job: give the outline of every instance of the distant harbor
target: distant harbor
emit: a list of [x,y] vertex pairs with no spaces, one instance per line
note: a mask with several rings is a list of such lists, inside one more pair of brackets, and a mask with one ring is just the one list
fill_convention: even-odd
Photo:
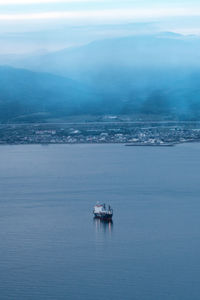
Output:
[[129,144],[125,144],[125,146],[130,146],[128,147],[133,146],[145,146],[156,147],[154,146],[159,147],[172,147],[176,145],[176,143],[131,143]]
[[193,142],[200,142],[200,122],[98,122],[89,122],[87,123],[48,123],[16,124],[0,124],[0,144],[80,144],[91,144],[120,143],[129,146],[149,146],[170,147],[180,143]]

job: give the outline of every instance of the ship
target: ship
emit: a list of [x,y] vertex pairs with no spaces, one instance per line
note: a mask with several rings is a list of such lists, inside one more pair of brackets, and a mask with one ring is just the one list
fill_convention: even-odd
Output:
[[113,209],[109,206],[111,205],[108,205],[108,209],[105,204],[96,204],[94,207],[93,213],[95,218],[98,218],[104,220],[112,220],[113,214]]

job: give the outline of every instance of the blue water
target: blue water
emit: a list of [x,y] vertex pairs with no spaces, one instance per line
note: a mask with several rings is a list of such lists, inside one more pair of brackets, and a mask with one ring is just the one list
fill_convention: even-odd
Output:
[[[68,299],[72,300],[98,300],[102,299],[115,300],[172,300],[200,299],[200,144],[186,144],[175,147],[164,148],[148,147],[125,147],[121,145],[104,145],[0,146],[0,300],[6,300],[46,300]],[[114,209],[113,224],[106,224],[93,220],[92,210],[97,201],[109,203]]]

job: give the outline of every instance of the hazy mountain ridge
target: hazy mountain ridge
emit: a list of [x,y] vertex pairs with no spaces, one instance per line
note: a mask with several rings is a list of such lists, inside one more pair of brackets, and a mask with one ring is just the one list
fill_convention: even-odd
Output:
[[84,76],[90,77],[94,73],[101,71],[103,67],[113,67],[117,66],[125,68],[127,67],[142,68],[164,68],[169,66],[178,67],[193,67],[200,66],[200,38],[195,36],[183,36],[178,34],[168,33],[162,33],[164,34],[152,35],[143,35],[108,39],[99,41],[95,41],[89,44],[75,48],[73,47],[59,51],[42,55],[18,56],[6,58],[10,63],[19,67],[29,68],[38,71],[46,71],[63,75],[76,79],[82,78]]
[[[31,70],[38,73],[31,73],[34,78],[24,75],[24,79],[18,82],[15,76],[10,78],[7,83],[1,67],[0,72],[1,83],[0,88],[0,94],[3,101],[10,99],[11,93],[10,89],[3,90],[10,84],[17,88],[12,88],[12,99],[21,99],[22,106],[27,105],[35,112],[57,112],[57,115],[80,114],[117,114],[156,115],[161,117],[165,115],[175,118],[186,118],[191,119],[200,117],[200,38],[193,36],[186,36],[170,33],[162,33],[158,35],[135,36],[131,37],[110,39],[94,42],[84,46],[41,55],[7,57],[7,63],[13,66]],[[40,72],[48,72],[55,75],[45,74]],[[34,82],[34,88],[30,81]]]
[[12,121],[19,117],[23,117],[22,120],[27,116],[33,121],[36,119],[43,120],[44,116],[47,117],[64,116],[81,113],[85,104],[92,101],[93,97],[98,99],[98,95],[93,95],[81,84],[66,78],[46,73],[38,73],[22,69],[18,69],[5,66],[0,66],[0,121]]

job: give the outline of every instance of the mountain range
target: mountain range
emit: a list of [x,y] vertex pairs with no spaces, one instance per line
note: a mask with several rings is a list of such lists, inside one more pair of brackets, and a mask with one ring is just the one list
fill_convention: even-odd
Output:
[[111,39],[94,42],[80,47],[66,49],[51,53],[23,55],[0,55],[0,121],[4,122],[32,120],[45,120],[49,118],[64,118],[70,115],[90,114],[95,115],[110,114],[127,115],[131,114],[138,117],[153,118],[173,118],[196,119],[200,118],[200,38],[193,36],[184,36],[172,33],[163,33],[154,35],[135,36]]

